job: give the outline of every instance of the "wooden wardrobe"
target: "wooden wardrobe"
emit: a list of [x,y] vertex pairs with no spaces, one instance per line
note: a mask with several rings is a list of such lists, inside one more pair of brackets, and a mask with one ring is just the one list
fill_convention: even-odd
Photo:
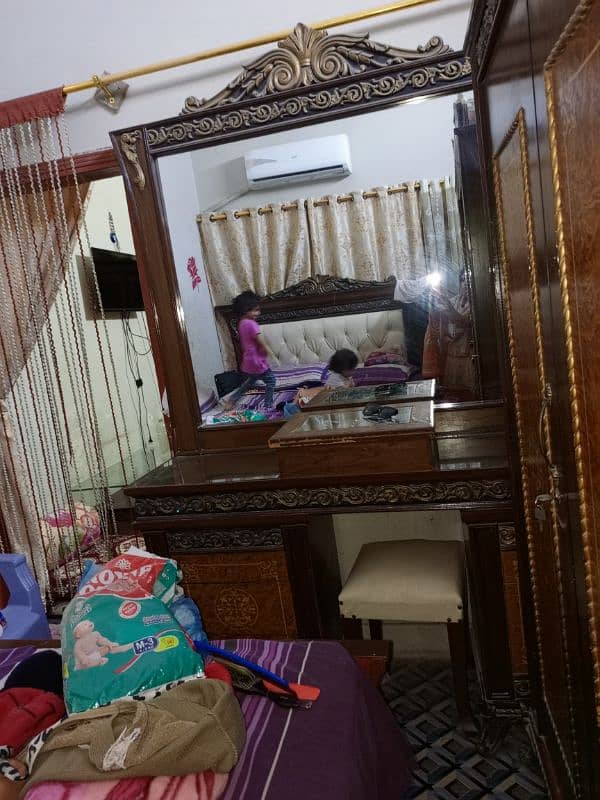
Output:
[[499,328],[504,330],[501,356],[507,400],[512,406],[515,491],[521,494],[523,514],[518,534],[522,591],[525,599],[529,665],[533,700],[532,727],[537,737],[553,798],[600,798],[599,722],[600,718],[600,521],[595,515],[600,506],[600,134],[597,125],[600,90],[600,0],[476,0],[465,45],[473,66],[476,107],[489,220],[492,277],[496,292]]

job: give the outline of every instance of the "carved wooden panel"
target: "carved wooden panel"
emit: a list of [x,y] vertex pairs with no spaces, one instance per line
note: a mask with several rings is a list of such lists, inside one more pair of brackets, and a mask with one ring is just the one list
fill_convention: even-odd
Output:
[[574,716],[573,666],[567,640],[563,577],[563,557],[555,510],[548,509],[544,519],[536,520],[535,496],[550,492],[550,476],[543,452],[551,454],[550,431],[542,404],[546,383],[535,234],[533,223],[527,131],[525,112],[520,109],[494,158],[494,177],[500,244],[502,284],[508,333],[524,507],[543,699],[572,787],[577,783],[578,755],[571,722]]
[[196,601],[202,613],[205,626],[210,638],[245,638],[293,639],[298,635],[284,551],[268,552],[239,552],[199,555],[179,555],[178,562],[183,574],[183,585],[186,593]]
[[170,554],[200,552],[210,552],[240,550],[270,550],[283,548],[283,537],[281,528],[241,528],[221,529],[211,528],[190,531],[186,530],[166,533]]
[[362,506],[423,505],[434,506],[452,504],[460,505],[508,501],[511,497],[509,481],[503,478],[493,479],[468,479],[450,480],[444,481],[390,484],[384,483],[274,489],[249,491],[223,491],[216,494],[176,495],[135,497],[135,515],[140,518],[210,513],[241,513],[252,511],[284,510],[314,508],[357,508]]
[[522,606],[519,579],[518,557],[516,550],[503,550],[501,554],[505,604],[512,669],[515,675],[526,674],[528,670],[527,653],[524,635],[522,615]]
[[600,406],[597,401],[600,388],[600,317],[598,311],[600,300],[600,195],[597,190],[600,171],[600,151],[597,141],[598,135],[597,108],[600,79],[600,3],[595,0],[585,0],[580,3],[546,63],[546,85],[550,144],[554,186],[561,294],[566,347],[574,448],[577,473],[579,508],[585,561],[587,604],[593,661],[597,720],[600,725],[600,541],[600,489],[597,477],[600,471]]
[[520,586],[516,533],[515,525],[510,524],[499,524],[498,529],[499,541],[501,552],[502,573],[504,589],[504,597],[512,667],[513,675],[525,675],[528,670],[527,652],[524,633],[523,610]]

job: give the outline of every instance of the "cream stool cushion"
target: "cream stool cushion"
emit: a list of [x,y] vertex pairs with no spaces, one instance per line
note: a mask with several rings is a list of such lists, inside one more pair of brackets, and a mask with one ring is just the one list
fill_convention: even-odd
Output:
[[404,540],[368,543],[364,545],[339,596],[341,616],[388,621],[443,623],[450,621],[455,622],[462,620],[464,559],[464,543],[453,541]]

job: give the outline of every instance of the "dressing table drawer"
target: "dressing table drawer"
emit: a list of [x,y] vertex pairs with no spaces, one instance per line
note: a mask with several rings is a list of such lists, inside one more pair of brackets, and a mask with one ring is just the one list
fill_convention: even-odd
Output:
[[183,586],[186,592],[199,606],[208,635],[212,638],[244,638],[293,639],[298,635],[291,591],[284,550],[253,551],[241,551],[178,555],[176,557],[183,574]]

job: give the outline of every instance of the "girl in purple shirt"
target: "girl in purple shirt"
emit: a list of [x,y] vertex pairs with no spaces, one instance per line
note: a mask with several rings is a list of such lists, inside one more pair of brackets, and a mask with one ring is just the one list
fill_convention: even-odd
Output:
[[259,297],[253,291],[245,291],[233,300],[233,311],[239,317],[238,330],[242,354],[241,369],[246,379],[228,398],[227,407],[231,408],[243,394],[254,386],[259,379],[266,385],[265,400],[265,407],[270,410],[273,405],[273,396],[275,385],[275,377],[270,368],[268,359],[269,353],[260,328],[256,320],[260,315]]

